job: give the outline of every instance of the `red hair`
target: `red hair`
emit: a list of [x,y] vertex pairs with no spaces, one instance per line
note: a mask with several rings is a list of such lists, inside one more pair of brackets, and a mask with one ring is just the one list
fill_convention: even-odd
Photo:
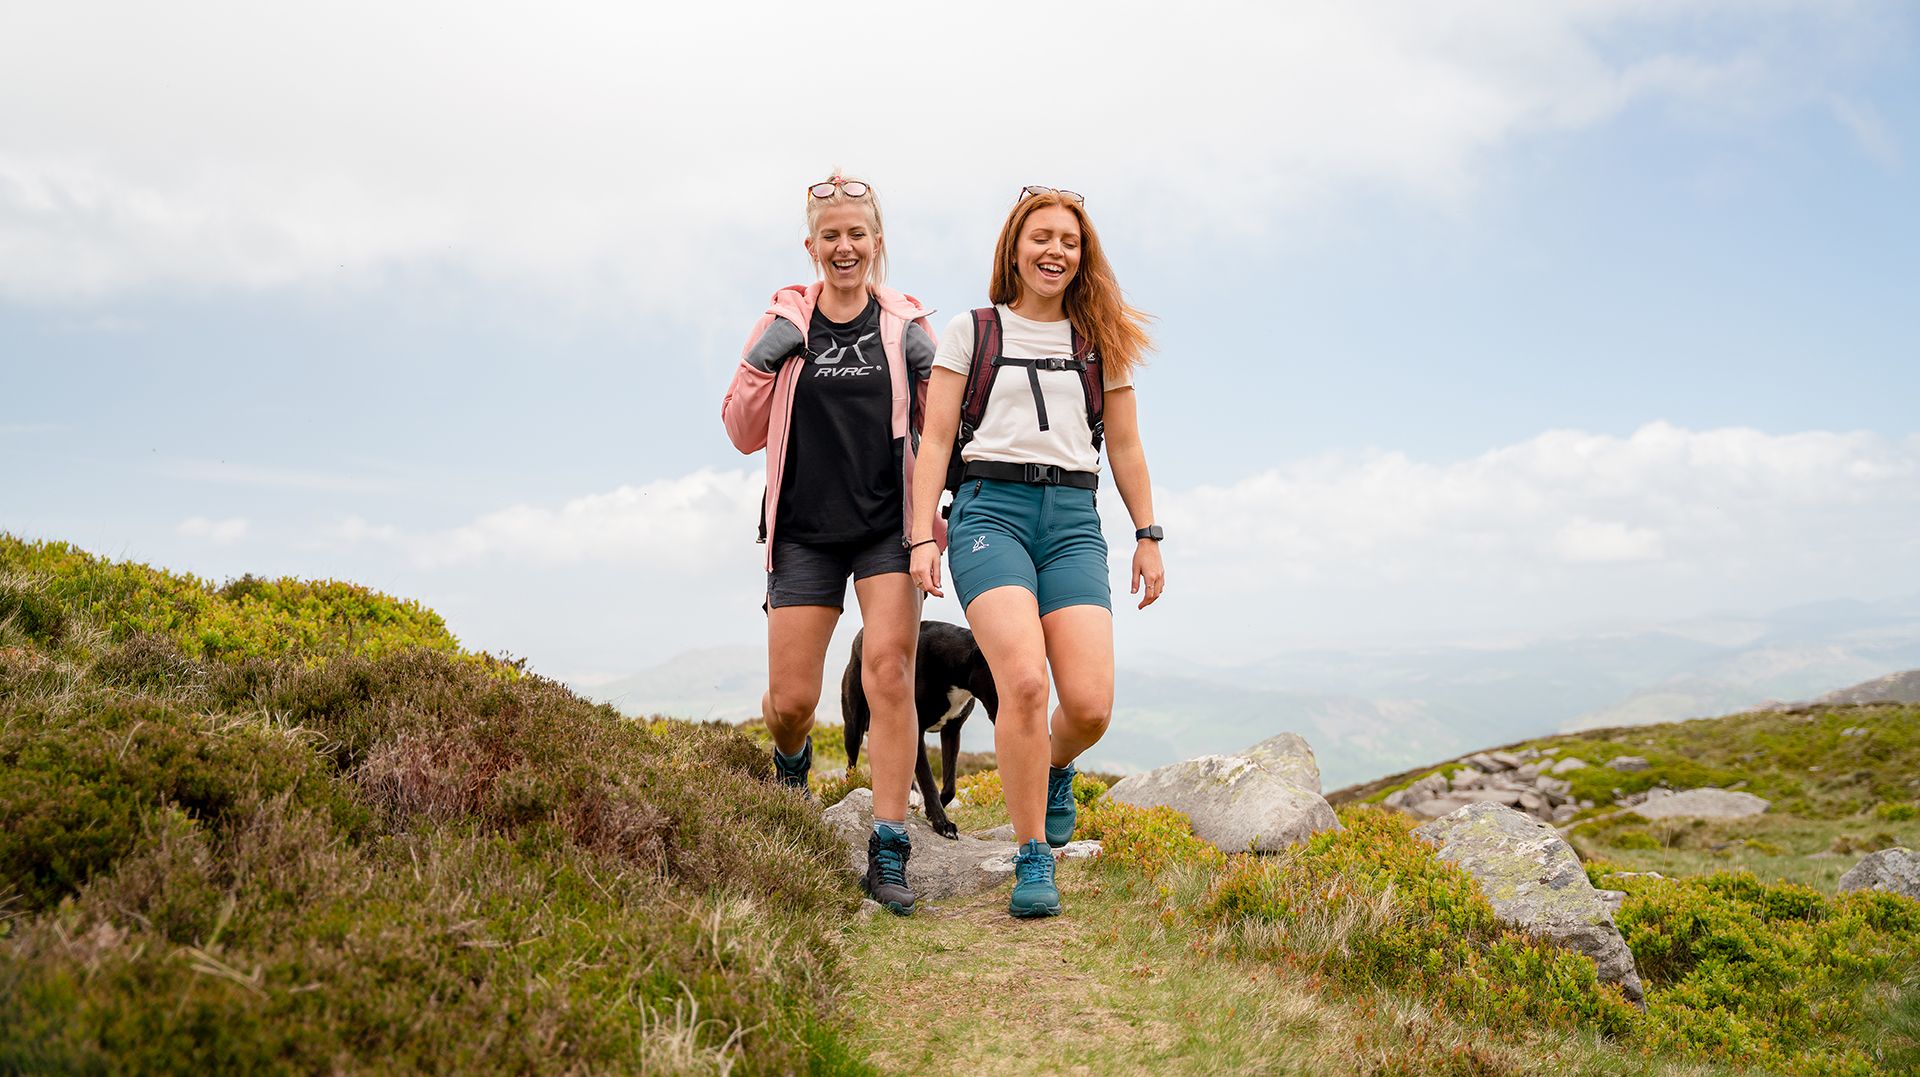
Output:
[[1023,196],[1010,211],[996,242],[994,265],[989,287],[989,299],[996,304],[1013,304],[1021,294],[1017,263],[1018,239],[1029,217],[1040,209],[1057,205],[1074,214],[1081,232],[1081,256],[1078,269],[1063,297],[1064,311],[1072,325],[1097,348],[1102,362],[1114,376],[1126,374],[1142,361],[1152,342],[1145,328],[1152,317],[1128,304],[1103,251],[1096,231],[1082,204],[1050,191]]

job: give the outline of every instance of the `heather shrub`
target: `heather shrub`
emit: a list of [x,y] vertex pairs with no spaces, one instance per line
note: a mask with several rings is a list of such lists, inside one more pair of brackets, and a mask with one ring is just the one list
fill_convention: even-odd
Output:
[[988,806],[1002,804],[1004,800],[1004,793],[999,772],[995,769],[980,771],[956,778],[956,800],[963,804],[975,806]]
[[0,982],[0,1072],[140,1072],[410,1070],[449,1072],[860,1072],[833,1031],[840,954],[832,933],[857,899],[839,866],[844,852],[810,806],[774,786],[765,750],[731,726],[627,720],[509,662],[458,652],[432,613],[349,585],[242,578],[217,590],[189,578],[0,536],[0,767]]
[[1876,892],[1829,897],[1802,885],[1762,883],[1748,873],[1719,873],[1703,877],[1666,880],[1621,879],[1609,883],[1630,893],[1617,919],[1646,983],[1649,1009],[1641,1035],[1650,1047],[1789,1073],[1875,1073],[1879,1063],[1858,1034],[1869,1018],[1874,985],[1911,976],[1920,957],[1920,902]]
[[1512,1033],[1531,1025],[1594,1029],[1613,1037],[1631,1030],[1636,1013],[1613,986],[1599,984],[1592,960],[1503,927],[1471,878],[1457,866],[1437,860],[1431,847],[1413,836],[1405,816],[1368,808],[1349,808],[1340,813],[1344,830],[1323,832],[1302,845],[1272,856],[1232,856],[1195,912],[1221,929],[1223,938],[1241,952],[1304,967],[1356,992],[1383,989],[1413,993],[1452,1015]]
[[1187,817],[1167,806],[1144,808],[1102,797],[1079,811],[1075,837],[1102,841],[1101,861],[1154,877],[1175,866],[1214,868],[1225,864],[1225,857],[1216,847],[1194,835]]

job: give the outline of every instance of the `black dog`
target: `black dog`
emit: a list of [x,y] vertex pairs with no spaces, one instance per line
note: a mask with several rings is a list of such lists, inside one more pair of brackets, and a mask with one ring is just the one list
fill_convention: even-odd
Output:
[[[962,726],[977,702],[983,704],[990,722],[997,712],[997,692],[988,666],[969,629],[941,621],[922,621],[918,640],[914,699],[918,722],[916,778],[924,801],[926,815],[936,833],[955,840],[959,832],[943,809],[955,796],[955,772]],[[848,768],[854,767],[871,718],[862,683],[863,629],[853,640],[851,657],[843,678],[841,694]],[[925,751],[924,734],[940,732],[943,763],[943,788],[937,791]]]

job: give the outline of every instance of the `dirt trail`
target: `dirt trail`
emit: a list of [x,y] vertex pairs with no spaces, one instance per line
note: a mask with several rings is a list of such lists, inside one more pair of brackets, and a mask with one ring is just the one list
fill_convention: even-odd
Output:
[[[1013,920],[1006,912],[1007,888],[923,908],[908,920],[881,914],[851,930],[856,1043],[883,1073],[1017,1073],[1220,1072],[1224,1063],[1239,1072],[1292,1072],[1299,1068],[1292,1041],[1311,1024],[1312,1002],[1267,975],[1192,957],[1183,941],[1159,929],[1157,912],[1140,899],[1104,892],[1090,871],[1071,866],[1061,871],[1065,916],[1031,921]],[[1279,1043],[1246,1032],[1255,1022],[1281,1034]]]

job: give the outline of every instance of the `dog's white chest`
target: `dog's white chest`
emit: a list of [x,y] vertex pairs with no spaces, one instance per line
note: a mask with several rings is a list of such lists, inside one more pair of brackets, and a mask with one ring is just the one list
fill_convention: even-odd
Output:
[[957,687],[952,687],[948,693],[949,707],[943,715],[924,732],[930,733],[939,731],[961,711],[973,698],[972,693]]

